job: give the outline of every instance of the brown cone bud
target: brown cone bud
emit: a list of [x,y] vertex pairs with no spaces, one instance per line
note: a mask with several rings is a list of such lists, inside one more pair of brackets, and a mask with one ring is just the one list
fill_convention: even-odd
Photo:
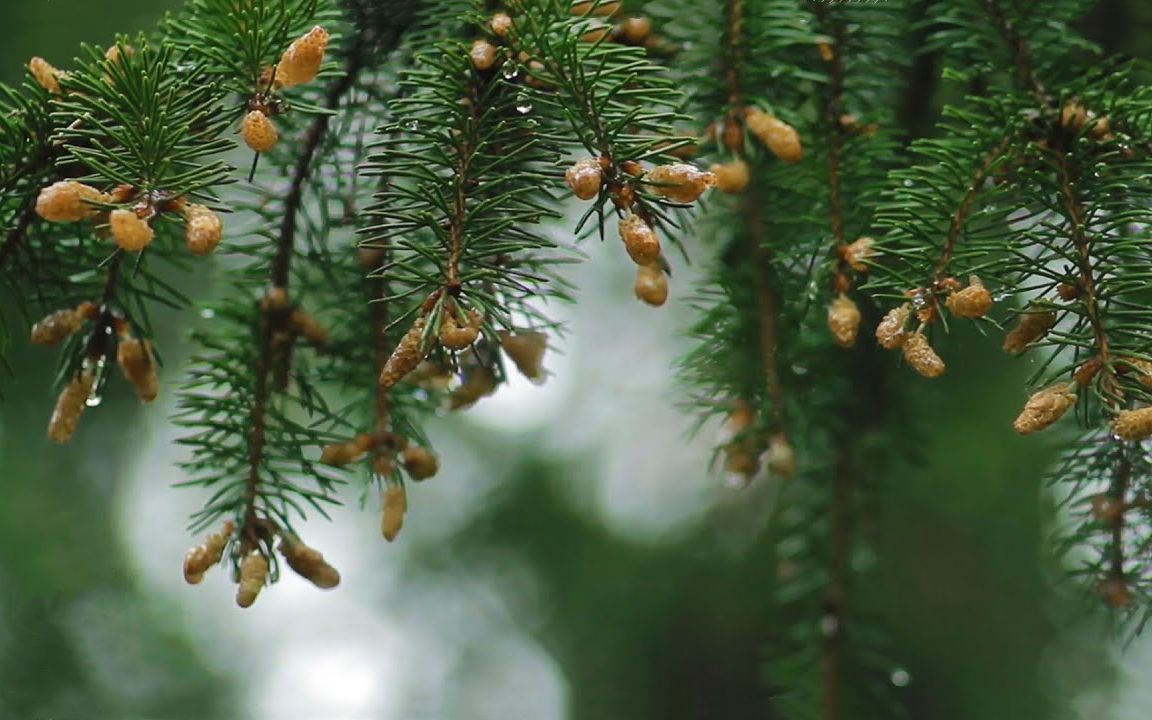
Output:
[[651,34],[652,24],[649,18],[641,16],[629,18],[620,23],[619,30],[623,38],[630,44],[639,45],[643,44]]
[[315,78],[320,69],[329,39],[329,34],[323,27],[315,26],[309,32],[293,41],[281,57],[276,69],[276,79],[279,85],[286,88],[309,82]]
[[148,222],[142,219],[132,210],[120,208],[111,211],[109,215],[109,226],[112,237],[118,246],[126,252],[138,252],[148,246],[154,238],[154,232]]
[[585,15],[590,13],[597,16],[612,16],[619,12],[621,5],[621,0],[605,0],[597,4],[591,0],[587,0],[580,2],[575,2],[571,7],[570,11],[572,15],[579,16]]
[[425,354],[423,347],[423,334],[426,322],[422,316],[416,320],[413,325],[400,341],[388,359],[379,377],[379,385],[385,390],[391,388],[418,366],[423,359]]
[[993,305],[993,299],[991,294],[983,285],[979,278],[973,275],[970,279],[968,287],[952,293],[946,298],[945,303],[950,312],[954,315],[961,318],[980,318],[985,316]]
[[710,172],[703,171],[692,165],[685,162],[659,166],[651,170],[644,176],[644,180],[649,183],[653,191],[676,202],[683,203],[693,203],[715,182],[715,176]]
[[330,589],[336,587],[340,581],[340,573],[326,561],[322,553],[308,546],[297,538],[284,535],[278,545],[278,549],[291,569],[299,575],[321,589]]
[[269,562],[259,551],[253,551],[241,561],[239,584],[236,596],[236,602],[239,607],[244,608],[250,607],[255,601],[262,590],[267,583],[269,571]]
[[253,152],[264,153],[274,148],[279,138],[278,130],[266,114],[259,110],[253,110],[246,114],[242,122],[241,133],[244,142]]
[[31,328],[31,341],[35,344],[52,345],[60,342],[75,333],[82,325],[86,318],[78,309],[61,309],[50,314],[39,321]]
[[75,222],[92,218],[97,214],[97,209],[90,203],[107,201],[107,196],[93,187],[74,181],[60,181],[40,190],[34,210],[40,217],[51,222]]
[[1125,359],[1124,363],[1133,371],[1136,381],[1146,388],[1152,389],[1152,362],[1144,359],[1136,358]]
[[484,39],[477,39],[473,43],[469,51],[469,56],[475,69],[482,72],[491,69],[496,62],[498,50],[496,46]]
[[384,494],[381,527],[382,534],[387,541],[392,542],[398,535],[402,528],[407,508],[407,500],[404,486],[397,484],[389,484]]
[[662,306],[667,300],[669,293],[669,281],[667,275],[658,264],[642,264],[637,266],[636,276],[634,282],[634,293],[637,298],[650,306],[657,307]]
[[855,343],[861,320],[861,314],[855,302],[845,295],[841,294],[830,303],[827,316],[827,323],[830,331],[837,344],[843,347],[851,347]]
[[506,13],[502,12],[498,12],[493,15],[490,21],[489,25],[494,35],[504,38],[513,27],[513,19]]
[[320,463],[334,467],[342,467],[352,463],[364,456],[367,449],[363,447],[356,440],[339,443],[329,444],[322,449]]
[[1069,385],[1062,384],[1043,389],[1030,396],[1021,412],[1013,424],[1014,431],[1022,435],[1030,434],[1045,429],[1060,419],[1077,400],[1075,384]]
[[1003,351],[1014,355],[1022,353],[1031,344],[1042,339],[1057,322],[1057,314],[1052,311],[1030,311],[1020,315],[1016,325],[1006,336],[1003,343]]
[[803,150],[799,135],[793,127],[770,114],[758,109],[748,109],[746,113],[745,122],[749,132],[759,140],[774,155],[783,162],[791,164],[799,162],[803,156]]
[[326,345],[330,340],[330,334],[328,330],[316,321],[314,317],[301,308],[297,307],[292,310],[289,316],[289,326],[292,332],[314,345]]
[[929,344],[928,339],[920,332],[908,336],[903,345],[904,358],[913,369],[921,375],[928,378],[934,378],[943,374],[945,370],[945,364]]
[[222,222],[220,218],[215,212],[203,205],[195,204],[188,204],[183,212],[187,223],[185,236],[187,249],[194,255],[203,256],[211,254],[220,243],[222,235]]
[[150,341],[133,338],[120,339],[117,350],[117,360],[126,379],[132,384],[141,400],[145,402],[151,402],[155,400],[159,391],[159,381]]
[[402,451],[401,461],[404,468],[412,480],[419,482],[435,476],[439,468],[439,462],[435,455],[423,447],[411,443]]
[[446,308],[442,315],[439,337],[440,343],[447,350],[458,351],[466,349],[474,344],[478,338],[482,322],[481,316],[474,310],[470,311],[468,323],[465,327],[458,325],[453,313]]
[[1152,407],[1146,407],[1132,410],[1121,410],[1112,421],[1112,431],[1115,436],[1124,441],[1140,441],[1152,436]]
[[877,326],[876,337],[879,344],[886,350],[891,350],[901,347],[907,338],[905,327],[912,313],[912,307],[910,303],[906,303],[889,311]]
[[717,190],[726,193],[739,193],[744,191],[750,183],[750,170],[748,164],[743,159],[737,159],[726,163],[711,165],[710,170],[715,179],[714,184]]
[[1088,111],[1082,104],[1075,100],[1069,100],[1063,107],[1061,111],[1061,124],[1065,127],[1075,132],[1079,132],[1087,122],[1088,118]]
[[520,373],[535,384],[543,384],[547,375],[542,363],[547,347],[547,336],[539,332],[522,331],[517,333],[503,332],[499,333],[501,347],[517,368]]
[[59,78],[62,73],[41,57],[32,57],[28,64],[28,67],[31,74],[36,83],[45,90],[52,94],[59,94],[61,90],[59,82]]
[[491,368],[484,366],[476,366],[465,371],[463,383],[449,394],[449,410],[459,410],[467,408],[473,405],[481,399],[494,393],[498,386],[498,379],[495,373]]
[[638,265],[647,265],[657,263],[660,256],[660,242],[654,230],[640,217],[634,214],[629,214],[619,221],[619,232],[630,258]]
[[598,159],[588,158],[576,162],[565,171],[565,181],[580,200],[589,200],[595,198],[599,193],[602,182],[602,170]]
[[69,441],[74,433],[80,417],[84,410],[94,384],[94,377],[92,371],[88,369],[84,369],[65,386],[59,395],[48,426],[48,435],[51,440],[58,443],[65,443]]
[[204,573],[221,561],[225,547],[234,530],[234,523],[229,519],[218,532],[208,535],[201,544],[191,549],[186,553],[183,563],[183,575],[188,584],[198,584],[202,581]]
[[864,236],[845,246],[842,252],[843,260],[848,263],[851,268],[858,272],[866,272],[869,268],[868,261],[875,256],[876,252],[875,247],[875,241],[873,237]]

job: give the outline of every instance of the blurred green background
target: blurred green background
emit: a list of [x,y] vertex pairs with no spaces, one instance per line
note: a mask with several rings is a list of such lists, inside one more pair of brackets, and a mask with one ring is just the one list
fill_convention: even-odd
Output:
[[[72,446],[51,447],[42,432],[51,407],[51,352],[18,347],[12,358],[18,377],[0,408],[0,720],[380,718],[402,720],[738,720],[773,717],[763,671],[771,632],[772,560],[765,548],[767,493],[729,491],[705,471],[709,437],[683,442],[689,420],[675,412],[676,387],[670,372],[690,311],[682,301],[656,316],[623,297],[629,282],[593,248],[577,279],[586,300],[568,313],[573,332],[546,388],[514,386],[462,419],[433,428],[446,472],[412,492],[412,510],[401,542],[389,547],[378,539],[374,506],[360,514],[352,493],[333,524],[309,524],[306,536],[345,573],[342,588],[324,595],[289,577],[246,613],[234,608],[227,579],[213,576],[194,589],[180,580],[184,519],[197,503],[194,493],[169,488],[179,478],[165,406],[145,409],[115,393],[85,421]],[[1152,645],[1140,639],[1122,655],[1100,624],[1073,610],[1044,538],[1055,521],[1038,479],[1062,439],[1022,440],[1001,431],[1019,407],[1028,367],[1008,362],[978,337],[959,334],[946,352],[967,357],[942,384],[909,378],[925,466],[890,480],[880,516],[880,565],[855,593],[882,613],[893,655],[912,677],[902,692],[915,719],[958,720],[1152,717]],[[147,28],[173,0],[3,0],[0,25],[10,30],[0,48],[0,79],[13,82],[34,53],[65,67],[79,41],[107,44],[115,32]],[[1145,0],[1104,3],[1085,26],[1116,50],[1150,56]],[[181,347],[170,337],[169,374],[178,372]]]

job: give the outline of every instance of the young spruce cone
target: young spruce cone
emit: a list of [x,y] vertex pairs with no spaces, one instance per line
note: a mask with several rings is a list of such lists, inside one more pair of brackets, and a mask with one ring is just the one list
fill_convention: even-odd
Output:
[[851,268],[858,272],[864,272],[868,270],[868,261],[876,255],[875,244],[875,240],[871,237],[865,236],[859,238],[853,242],[844,246],[842,253],[843,260],[848,263]]
[[452,312],[445,308],[441,321],[439,336],[440,344],[446,349],[456,351],[464,350],[473,345],[478,338],[482,320],[479,314],[474,309],[469,313],[468,324],[463,326],[458,324]]
[[193,255],[202,256],[211,254],[220,243],[222,235],[222,221],[216,213],[203,205],[197,204],[188,204],[184,211],[184,215],[186,219],[186,247]]
[[1044,429],[1058,421],[1077,400],[1075,384],[1069,385],[1062,384],[1040,390],[1029,397],[1023,409],[1013,424],[1014,431],[1022,435],[1030,434]]
[[949,311],[958,318],[980,318],[985,316],[993,305],[993,299],[991,294],[974,274],[970,279],[968,286],[951,294],[946,298],[945,303]]
[[141,400],[146,403],[154,401],[158,395],[159,389],[158,375],[150,341],[133,338],[120,339],[117,350],[117,360],[125,377],[134,387]]
[[599,160],[592,158],[587,158],[576,162],[565,171],[565,181],[580,200],[589,200],[595,198],[599,193],[602,182],[602,170]]
[[842,293],[830,303],[827,316],[827,323],[830,331],[837,344],[845,348],[850,347],[855,343],[861,321],[861,314],[855,302]]
[[413,325],[400,341],[387,361],[379,377],[379,384],[383,390],[389,389],[395,385],[419,365],[424,355],[422,346],[424,329],[426,324],[425,318],[421,317],[415,321]]
[[253,151],[259,153],[265,153],[274,148],[279,138],[278,130],[266,114],[259,110],[252,110],[243,118],[241,132],[244,143]]
[[1113,434],[1120,439],[1126,441],[1142,441],[1152,436],[1152,406],[1129,410],[1122,410],[1117,414],[1112,423]]
[[405,469],[412,480],[419,482],[432,477],[438,472],[439,462],[435,455],[428,450],[411,442],[404,450],[401,456],[401,461]]
[[285,88],[309,82],[315,78],[319,71],[329,39],[329,34],[323,27],[315,26],[309,32],[292,42],[282,55],[276,70],[276,79],[280,86]]
[[340,581],[340,573],[325,560],[323,554],[305,544],[297,538],[284,536],[278,545],[278,549],[291,569],[299,575],[321,589],[330,589],[336,587]]
[[236,595],[236,602],[239,607],[244,608],[250,607],[255,601],[267,582],[269,571],[269,562],[260,551],[252,551],[241,561],[239,585]]
[[59,94],[61,90],[59,82],[60,72],[43,58],[39,57],[32,57],[28,64],[28,67],[31,74],[36,83],[45,90],[52,94]]
[[520,373],[535,384],[543,384],[547,375],[542,363],[547,347],[547,336],[539,332],[523,331],[518,333],[503,332],[499,333],[501,347],[517,368]]
[[655,232],[639,215],[629,214],[619,221],[619,232],[630,258],[638,265],[647,265],[657,263],[660,256],[660,242]]
[[221,561],[225,547],[234,530],[234,523],[230,519],[224,523],[221,530],[206,537],[201,544],[191,549],[186,553],[183,563],[183,574],[187,583],[195,585],[201,582],[206,571]]
[[98,210],[90,203],[106,201],[108,197],[95,188],[75,181],[60,181],[40,190],[34,210],[40,217],[50,222],[76,222],[94,217]]
[[381,522],[381,531],[386,540],[390,542],[396,538],[402,528],[407,507],[407,500],[404,486],[397,484],[389,484],[384,494]]
[[714,184],[717,190],[726,193],[740,193],[746,189],[750,181],[750,170],[748,164],[743,160],[737,159],[726,163],[711,165],[710,170],[715,179]]
[[148,222],[140,218],[134,211],[129,209],[120,208],[111,211],[109,215],[109,226],[112,237],[118,246],[126,252],[137,252],[142,250],[150,244],[154,237],[154,232]]
[[473,42],[469,52],[469,56],[473,65],[477,70],[482,72],[490,69],[496,64],[498,52],[496,46],[483,39],[478,39]]
[[681,203],[693,203],[715,182],[715,176],[710,172],[702,171],[693,165],[685,163],[676,163],[656,167],[647,173],[644,179],[651,184],[654,191],[673,201]]
[[655,307],[662,306],[667,300],[669,293],[669,282],[665,273],[658,263],[637,265],[637,270],[634,282],[634,293],[636,298],[649,305]]
[[758,109],[749,108],[746,112],[745,121],[748,131],[772,152],[777,158],[786,163],[793,164],[799,162],[803,156],[803,150],[799,135],[793,127],[770,114]]
[[1056,313],[1052,311],[1032,311],[1021,314],[1017,323],[1006,336],[1003,343],[1003,351],[1014,355],[1022,353],[1031,344],[1042,339],[1056,323],[1057,319]]
[[82,326],[85,321],[94,317],[96,313],[96,307],[90,302],[85,301],[73,309],[67,308],[55,311],[34,324],[31,331],[31,341],[35,344],[51,345],[59,343],[76,332]]
[[48,435],[51,440],[58,443],[65,443],[69,441],[74,433],[81,415],[85,408],[93,387],[95,379],[91,369],[84,369],[67,384],[59,395],[48,426]]
[[906,303],[889,311],[878,325],[875,333],[878,342],[885,350],[891,350],[901,347],[905,342],[908,335],[905,329],[906,324],[912,313],[912,307],[911,303]]
[[928,378],[935,378],[945,373],[945,364],[930,345],[927,338],[921,333],[917,332],[907,337],[903,344],[903,350],[904,358],[913,369],[921,375]]

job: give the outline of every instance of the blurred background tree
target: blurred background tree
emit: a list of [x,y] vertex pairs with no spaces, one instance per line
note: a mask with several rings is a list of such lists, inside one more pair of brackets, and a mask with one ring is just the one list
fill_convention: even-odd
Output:
[[[573,720],[747,719],[772,717],[771,634],[783,619],[773,616],[772,581],[779,569],[765,519],[773,497],[758,488],[726,496],[704,472],[705,442],[682,449],[677,439],[689,422],[670,408],[675,382],[659,362],[613,372],[617,407],[580,389],[605,383],[599,353],[614,331],[602,318],[622,284],[602,280],[615,271],[596,248],[578,282],[592,288],[570,319],[579,330],[565,348],[568,380],[536,395],[510,390],[498,408],[437,428],[446,455],[460,457],[412,511],[418,520],[404,550],[364,546],[366,519],[330,528],[334,556],[366,577],[320,599],[278,592],[256,616],[241,617],[183,589],[175,568],[183,540],[159,533],[183,514],[166,492],[173,476],[169,436],[125,398],[108,400],[118,406],[65,451],[50,447],[41,430],[52,374],[39,351],[18,346],[10,356],[16,375],[0,413],[0,718],[461,718],[565,718]],[[1027,443],[988,424],[989,414],[1012,415],[1027,369],[960,332],[950,337],[967,359],[946,384],[918,383],[913,417],[922,418],[921,462],[888,487],[877,518],[883,564],[857,592],[886,619],[891,636],[892,682],[903,694],[911,717],[936,720],[1146,717],[1152,710],[1147,638],[1120,657],[1107,633],[1057,588],[1045,535],[1059,517],[1045,505],[1037,469],[1056,456],[1060,437]],[[80,41],[106,43],[115,33],[148,27],[175,1],[20,0],[0,5],[0,26],[13,30],[0,51],[0,80],[16,82],[29,56],[69,57]],[[1140,0],[1105,0],[1083,27],[1110,51],[1152,57],[1152,8]],[[676,333],[690,317],[682,304],[615,348],[628,368],[640,357],[671,358],[684,348]],[[641,424],[661,426],[639,454],[626,438]],[[528,418],[509,427],[507,412]]]

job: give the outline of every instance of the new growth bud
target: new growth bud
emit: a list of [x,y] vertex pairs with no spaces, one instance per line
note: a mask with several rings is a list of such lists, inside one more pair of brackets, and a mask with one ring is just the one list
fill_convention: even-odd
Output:
[[827,316],[827,323],[830,331],[837,344],[843,347],[851,347],[855,343],[861,320],[861,314],[855,302],[842,293],[830,303]]
[[923,333],[917,332],[907,337],[902,346],[905,359],[912,368],[921,375],[928,378],[935,378],[945,373],[945,364],[931,346],[928,340]]
[[221,561],[225,547],[234,530],[234,523],[229,519],[224,524],[221,530],[206,537],[201,544],[191,549],[186,553],[183,563],[183,575],[188,584],[198,584],[202,581],[204,573]]
[[381,522],[381,532],[385,539],[390,542],[396,538],[402,528],[407,508],[407,499],[404,487],[398,484],[389,484],[384,494]]
[[1077,400],[1076,384],[1066,385],[1062,384],[1040,390],[1029,397],[1023,409],[1013,424],[1014,431],[1022,435],[1030,434],[1045,429],[1060,419]]
[[653,229],[640,216],[630,213],[619,221],[619,232],[630,258],[638,265],[648,265],[658,262],[661,250],[659,239]]
[[269,571],[269,562],[260,551],[252,551],[242,561],[240,567],[239,585],[236,595],[236,604],[243,609],[249,607],[254,603],[261,591],[267,583]]
[[599,160],[588,158],[576,162],[565,171],[565,181],[580,200],[589,200],[595,198],[599,193],[602,182],[602,170]]

